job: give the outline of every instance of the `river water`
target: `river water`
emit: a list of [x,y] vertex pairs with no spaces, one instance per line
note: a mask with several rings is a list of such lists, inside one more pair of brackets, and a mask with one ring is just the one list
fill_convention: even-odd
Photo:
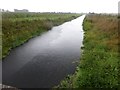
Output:
[[80,47],[82,46],[83,36],[83,31],[82,24],[85,17],[85,15],[71,21],[65,23],[59,26],[54,27],[50,30],[49,31],[44,33],[41,35],[34,38],[30,40],[24,44],[12,50],[8,56],[3,60],[2,65],[2,79],[3,84],[13,86],[19,88],[50,88],[54,86],[59,84],[61,80],[62,80],[69,74],[73,74],[75,71],[77,64],[77,63],[79,60],[81,52]]

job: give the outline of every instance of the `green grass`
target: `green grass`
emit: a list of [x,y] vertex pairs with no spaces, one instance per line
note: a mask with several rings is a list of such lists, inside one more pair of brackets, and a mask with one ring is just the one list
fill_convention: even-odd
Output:
[[68,77],[64,80],[60,82],[62,83],[54,88],[116,88],[120,87],[119,81],[120,71],[120,58],[119,54],[118,49],[120,45],[118,41],[120,38],[118,34],[118,21],[117,16],[107,15],[87,15],[84,21],[83,25],[85,33],[84,40],[83,45],[84,43],[84,46],[82,56],[80,60],[79,66],[78,66],[76,71],[75,74]]
[[2,13],[2,42],[3,40],[2,49],[3,47],[2,55],[3,59],[6,55],[8,55],[11,49],[22,44],[31,38],[41,34],[41,33],[49,30],[54,26],[60,25],[61,24],[67,21],[69,21],[80,16],[80,14],[66,14],[60,13],[62,14],[58,13],[17,13],[7,12],[9,13],[5,12],[7,13]]

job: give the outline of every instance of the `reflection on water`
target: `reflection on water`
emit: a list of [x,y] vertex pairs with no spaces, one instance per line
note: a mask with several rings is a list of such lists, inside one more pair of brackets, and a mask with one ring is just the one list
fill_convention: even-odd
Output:
[[17,48],[12,50],[9,56],[6,57],[2,64],[3,64],[3,84],[9,85],[21,88],[37,88],[52,87],[59,84],[59,82],[63,79],[69,74],[70,74],[74,73],[76,65],[78,64],[74,63],[72,63],[78,61],[80,57],[80,47],[82,46],[83,34],[82,23],[85,16],[85,15],[82,16],[69,22],[67,22],[59,26],[51,28],[53,29],[43,34],[42,35],[32,39],[28,42]]

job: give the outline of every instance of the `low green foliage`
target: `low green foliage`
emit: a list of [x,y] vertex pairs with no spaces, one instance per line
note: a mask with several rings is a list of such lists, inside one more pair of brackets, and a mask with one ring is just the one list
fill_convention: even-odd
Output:
[[92,14],[94,15],[87,15],[84,21],[83,25],[85,33],[84,42],[84,47],[83,49],[84,51],[80,60],[80,63],[74,75],[70,76],[68,80],[68,78],[62,81],[60,85],[55,88],[117,88],[120,86],[119,84],[120,66],[119,68],[120,59],[119,55],[118,48],[120,44],[118,42],[118,38],[120,38],[118,34],[118,30],[117,26],[118,24],[117,19],[118,21],[117,16],[105,15],[96,15]]
[[43,32],[50,30],[53,26],[61,24],[64,22],[71,20],[80,16],[80,14],[66,14],[60,13],[62,14],[58,13],[16,13],[8,12],[7,14],[7,12],[2,14],[2,32],[3,30],[2,37],[3,43],[2,47],[3,47],[2,57],[5,57],[13,47],[14,49],[15,47],[20,45],[21,44],[22,44],[31,38],[41,34]]

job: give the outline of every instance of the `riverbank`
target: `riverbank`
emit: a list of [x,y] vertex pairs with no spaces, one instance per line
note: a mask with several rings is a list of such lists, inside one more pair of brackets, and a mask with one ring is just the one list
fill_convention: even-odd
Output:
[[81,51],[79,50],[82,45],[83,38],[83,34],[82,23],[85,16],[86,15],[82,15],[82,16],[75,19],[71,21],[66,22],[61,25],[53,27],[51,30],[41,35],[29,40],[30,41],[12,50],[8,56],[2,61],[2,76],[3,74],[2,80],[4,85],[7,85],[19,88],[50,88],[55,86],[59,84],[60,81],[64,79],[68,74],[73,74],[75,71],[77,64],[78,60],[79,62],[80,53]]
[[24,43],[29,40],[29,39],[39,35],[44,32],[49,30],[54,26],[60,25],[61,24],[67,21],[69,21],[80,16],[80,14],[73,14],[57,13],[15,13],[9,12],[7,13],[2,13],[2,33],[3,31],[2,39],[3,43],[2,48],[3,49],[2,54],[2,58],[3,58],[7,55],[8,55],[11,49],[16,47]]
[[104,15],[91,14],[87,15],[84,21],[83,25],[85,33],[84,40],[83,45],[84,43],[84,47],[82,47],[83,51],[82,57],[81,57],[79,65],[74,75],[70,76],[69,76],[64,80],[62,81],[60,85],[55,88],[117,88],[119,85],[119,78],[118,78],[120,73],[119,70],[120,69],[118,63],[119,65],[119,54],[118,50],[119,44],[118,40],[120,40],[120,36],[118,34],[118,21],[117,16],[109,15]]

